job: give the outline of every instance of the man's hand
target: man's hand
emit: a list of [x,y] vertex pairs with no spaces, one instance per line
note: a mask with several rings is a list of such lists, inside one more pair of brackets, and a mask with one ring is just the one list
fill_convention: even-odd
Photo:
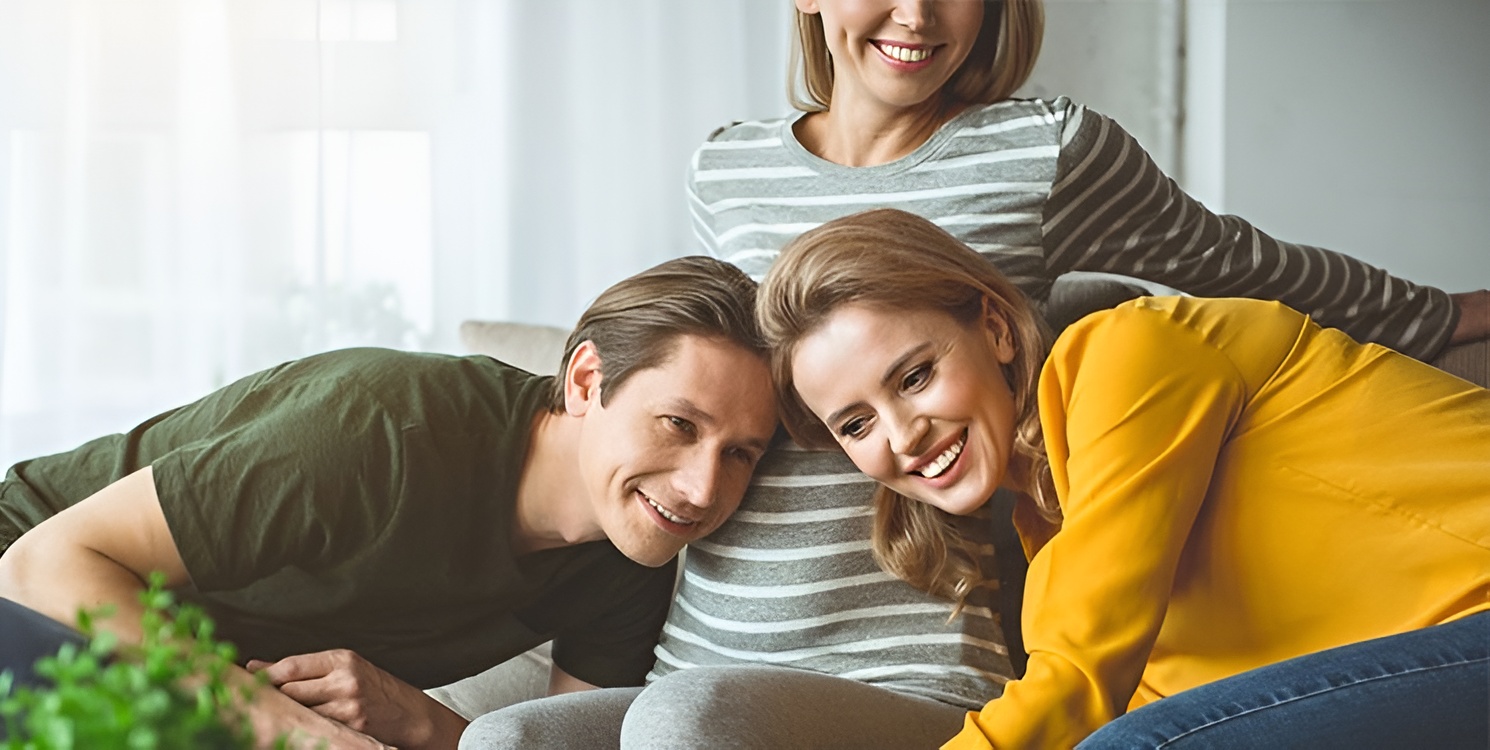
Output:
[[258,660],[250,661],[247,666],[251,672],[263,672],[270,683],[286,695],[319,714],[385,742],[409,750],[455,748],[467,721],[416,688],[396,678],[350,650],[332,650],[288,657],[272,663]]
[[1490,338],[1490,290],[1483,289],[1478,291],[1450,294],[1460,313],[1459,321],[1449,340],[1449,344],[1458,344]]
[[[256,750],[285,747],[291,750],[392,750],[391,746],[355,730],[341,723],[316,714],[275,689],[260,686],[246,709],[256,737]],[[243,684],[252,684],[252,678],[245,672],[234,667]],[[278,744],[283,737],[284,745]]]

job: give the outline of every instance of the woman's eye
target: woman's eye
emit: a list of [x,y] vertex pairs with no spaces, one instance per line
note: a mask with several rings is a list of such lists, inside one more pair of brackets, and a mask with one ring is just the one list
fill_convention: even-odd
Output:
[[913,391],[918,389],[925,385],[930,378],[931,374],[931,367],[928,363],[916,367],[906,374],[902,381],[902,390]]
[[665,419],[670,427],[675,430],[688,434],[693,434],[695,430],[695,426],[689,421],[680,417],[672,416],[667,416]]
[[861,436],[867,427],[868,419],[864,417],[856,417],[842,424],[839,429],[839,433],[844,436],[856,438]]

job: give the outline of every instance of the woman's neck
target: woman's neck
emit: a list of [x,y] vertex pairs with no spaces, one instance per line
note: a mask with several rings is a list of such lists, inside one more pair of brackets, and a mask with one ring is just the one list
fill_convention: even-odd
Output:
[[941,126],[958,114],[967,105],[960,103],[950,103],[938,98],[913,108],[888,109],[881,107],[856,105],[852,102],[835,103],[829,110],[806,115],[795,124],[794,133],[802,146],[818,157],[843,166],[862,167],[889,163],[907,156],[929,140]]

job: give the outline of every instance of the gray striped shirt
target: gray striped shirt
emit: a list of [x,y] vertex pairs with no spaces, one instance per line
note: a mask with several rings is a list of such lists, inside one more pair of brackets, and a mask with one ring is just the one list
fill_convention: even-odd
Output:
[[[1236,217],[1213,215],[1164,176],[1131,136],[1105,117],[1061,99],[1053,101],[1013,101],[968,109],[911,154],[890,164],[852,169],[816,158],[795,140],[790,126],[798,118],[737,124],[715,133],[695,154],[688,185],[696,232],[710,251],[760,279],[789,239],[834,218],[874,207],[893,206],[927,217],[984,254],[1036,301],[1045,301],[1055,277],[1069,271],[1098,271],[1142,278],[1198,295],[1272,297],[1309,313],[1319,321],[1424,358],[1446,343],[1454,317],[1447,294],[1411,284],[1348,257],[1312,247],[1278,242]],[[989,591],[976,592],[965,614],[949,622],[950,607],[879,571],[869,551],[872,484],[842,456],[777,446],[763,461],[738,513],[708,539],[690,546],[678,594],[657,649],[658,662],[648,680],[691,666],[765,663],[816,670],[976,709],[999,694],[1011,671]],[[989,527],[975,523],[966,530],[980,545],[989,541]]]
[[1380,343],[1421,359],[1433,356],[1448,340],[1455,318],[1450,297],[1440,290],[1415,285],[1355,259],[1323,249],[1277,241],[1237,217],[1213,214],[1164,175],[1130,135],[1107,117],[1060,98],[1053,101],[1021,100],[971,108],[949,122],[921,147],[898,161],[871,167],[844,167],[814,156],[795,139],[791,125],[800,117],[737,124],[717,132],[695,153],[688,184],[695,231],[710,252],[761,278],[787,240],[831,219],[875,207],[897,207],[930,219],[989,258],[1036,301],[1044,300],[1055,277],[1070,271],[1106,272],[1148,280],[1199,296],[1276,299],[1360,340]]
[[[759,467],[742,509],[708,539],[689,545],[682,578],[656,652],[657,661],[648,681],[688,667],[759,664],[815,670],[975,710],[999,693],[1012,671],[994,611],[995,587],[975,590],[962,614],[949,621],[951,605],[915,589],[879,569],[868,548],[873,516],[869,500],[874,484],[839,453],[802,451],[787,444],[774,446]],[[968,517],[964,532],[986,545],[991,525],[986,515]],[[993,571],[990,544],[984,549],[984,570]]]

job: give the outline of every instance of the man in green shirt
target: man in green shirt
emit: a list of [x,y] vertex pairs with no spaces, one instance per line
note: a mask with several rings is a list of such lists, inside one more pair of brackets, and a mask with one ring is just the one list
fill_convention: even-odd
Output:
[[124,433],[100,438],[67,453],[19,463],[0,481],[0,598],[0,630],[22,632],[25,617],[70,621],[77,609],[111,602],[119,612],[103,624],[126,639],[139,639],[137,592],[150,571],[164,571],[170,586],[214,615],[220,631],[271,683],[249,707],[257,736],[267,739],[287,731],[331,740],[331,747],[454,747],[466,722],[419,690],[482,671],[550,638],[555,642],[550,692],[641,684],[671,597],[674,557],[684,544],[710,533],[735,509],[777,423],[768,369],[753,317],[754,283],[731,266],[706,258],[684,258],[661,265],[611,287],[586,311],[568,342],[560,376],[538,377],[488,358],[353,349],[312,356],[257,373]]

